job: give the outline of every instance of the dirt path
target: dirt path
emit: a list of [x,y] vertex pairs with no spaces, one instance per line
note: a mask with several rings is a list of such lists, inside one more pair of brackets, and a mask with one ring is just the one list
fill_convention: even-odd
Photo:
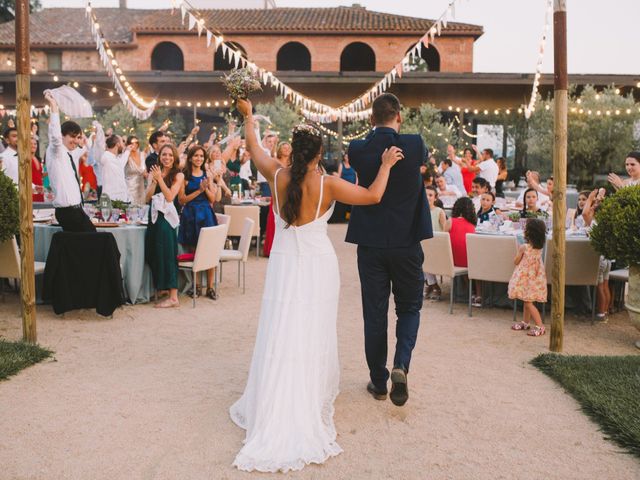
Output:
[[[38,310],[39,342],[55,350],[55,360],[37,365],[0,384],[0,479],[223,479],[251,477],[230,467],[241,444],[244,433],[229,420],[226,409],[242,393],[252,351],[266,262],[250,258],[246,296],[235,287],[235,267],[227,267],[221,300],[200,299],[194,311],[186,298],[180,310],[158,311],[144,305],[120,309],[110,321],[86,310],[57,319],[47,306]],[[339,332],[342,375],[335,420],[344,453],[321,466],[311,466],[287,477],[305,479],[636,479],[640,478],[640,461],[619,451],[578,408],[577,403],[550,380],[527,363],[536,354],[547,350],[548,337],[535,339],[510,331],[510,311],[482,310],[469,320],[462,304],[449,316],[445,302],[426,304],[410,377],[411,401],[402,409],[371,399],[365,390],[367,372],[364,360],[360,299],[354,247],[343,243],[344,226],[329,227],[341,262],[342,280]],[[609,325],[594,325],[569,317],[566,328],[566,352],[586,354],[636,354],[631,341],[638,336],[623,313],[611,319]],[[13,340],[21,337],[16,295],[8,295],[6,303],[0,303],[0,335]]]

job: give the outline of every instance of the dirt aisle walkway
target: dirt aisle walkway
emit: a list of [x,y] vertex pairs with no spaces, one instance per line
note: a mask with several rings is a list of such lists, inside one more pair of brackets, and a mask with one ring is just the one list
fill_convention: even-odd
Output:
[[[55,359],[33,367],[0,384],[0,479],[127,479],[212,479],[251,478],[230,467],[244,435],[229,419],[226,411],[243,390],[253,346],[266,262],[253,257],[248,267],[247,295],[235,288],[235,267],[227,267],[221,300],[200,299],[194,311],[186,298],[181,309],[160,312],[148,306],[125,307],[109,321],[84,311],[59,319],[45,306],[39,310],[39,343],[55,350]],[[527,361],[547,349],[548,337],[535,339],[510,331],[510,311],[484,310],[469,320],[462,304],[449,316],[444,302],[425,304],[421,329],[409,379],[412,398],[403,409],[371,399],[365,390],[367,372],[364,357],[360,300],[354,246],[343,244],[344,226],[329,227],[341,262],[342,292],[339,321],[341,392],[336,403],[336,424],[344,453],[321,466],[311,466],[287,477],[305,479],[640,479],[640,462],[606,441],[593,423],[579,411],[577,403]],[[606,325],[594,325],[569,318],[566,330],[566,353],[599,354],[635,354],[631,341],[637,335],[624,315],[616,316]],[[21,337],[16,296],[8,295],[6,304],[0,304],[0,335],[13,340]]]

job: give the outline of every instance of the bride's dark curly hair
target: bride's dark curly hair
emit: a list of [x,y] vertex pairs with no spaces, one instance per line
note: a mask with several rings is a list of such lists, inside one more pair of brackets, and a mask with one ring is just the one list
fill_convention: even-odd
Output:
[[298,125],[293,131],[291,146],[292,146],[291,162],[290,173],[291,177],[286,192],[286,200],[281,210],[283,218],[287,224],[289,226],[295,223],[299,216],[302,197],[302,191],[301,184],[307,172],[308,164],[316,158],[321,151],[322,145],[322,137],[319,131],[315,128],[309,125]]

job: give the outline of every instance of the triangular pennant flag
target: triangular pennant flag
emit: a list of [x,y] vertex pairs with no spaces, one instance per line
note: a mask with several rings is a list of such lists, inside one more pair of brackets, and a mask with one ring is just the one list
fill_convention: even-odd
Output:
[[196,23],[196,18],[190,13],[189,12],[189,17],[188,30],[192,30],[194,27]]
[[453,1],[450,6],[450,9],[451,17],[455,19],[455,1]]
[[437,35],[440,36],[441,34],[442,26],[440,21],[439,20],[436,24]]
[[211,45],[213,35],[211,31],[207,30],[206,37],[207,35],[207,47],[208,49]]
[[223,59],[226,59],[227,55],[227,53],[229,50],[229,49],[226,43],[223,43],[221,44],[222,48],[222,53]]
[[414,48],[415,48],[416,54],[417,57],[421,57],[422,42],[418,42]]
[[205,20],[201,19],[197,22],[198,32],[198,36],[200,37],[204,28],[204,21]]
[[447,16],[447,12],[445,12],[442,18],[442,24],[444,27],[445,29],[447,26],[447,21],[448,23]]
[[221,36],[215,36],[215,47],[216,51],[223,42],[223,37]]
[[181,4],[181,12],[182,22],[180,23],[184,24],[185,22],[185,18],[187,11],[185,4]]
[[403,70],[402,63],[398,63],[397,65],[396,63],[395,69],[397,73],[399,78],[402,78]]
[[435,27],[431,27],[428,32],[431,39],[431,43],[433,43],[436,33],[436,29]]
[[240,55],[239,52],[235,51],[234,53],[235,67],[237,70],[239,63],[240,59]]

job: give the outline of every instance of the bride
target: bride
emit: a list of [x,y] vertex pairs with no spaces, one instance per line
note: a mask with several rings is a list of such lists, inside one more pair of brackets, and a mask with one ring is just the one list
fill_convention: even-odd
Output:
[[273,206],[276,220],[276,232],[267,270],[256,341],[245,391],[241,397],[230,409],[231,419],[247,432],[245,441],[233,464],[240,470],[270,472],[298,470],[311,463],[319,464],[342,451],[336,440],[336,432],[333,420],[334,401],[338,393],[339,375],[336,323],[340,281],[337,257],[327,233],[327,221],[332,214],[334,201],[354,205],[366,205],[379,203],[384,193],[392,166],[404,156],[399,148],[391,147],[382,154],[380,171],[369,189],[354,185],[337,177],[323,175],[319,164],[322,153],[322,138],[320,132],[310,125],[299,125],[292,131],[292,165],[285,169],[262,149],[256,137],[251,102],[238,99],[237,108],[245,118],[245,131],[247,147],[257,168],[267,178],[274,196]]

